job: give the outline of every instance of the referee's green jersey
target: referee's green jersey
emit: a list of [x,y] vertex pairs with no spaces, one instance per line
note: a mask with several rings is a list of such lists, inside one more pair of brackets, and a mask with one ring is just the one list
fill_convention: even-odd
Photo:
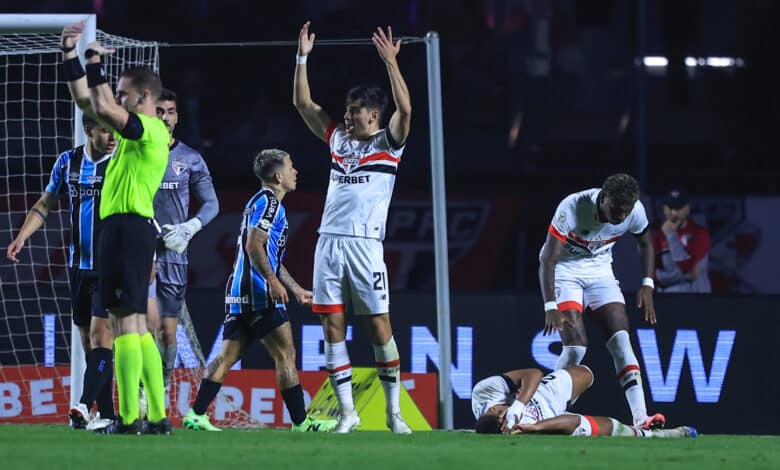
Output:
[[161,119],[136,113],[143,126],[143,135],[137,140],[125,138],[115,132],[118,142],[117,148],[106,170],[106,175],[101,193],[100,218],[104,219],[115,214],[135,214],[148,218],[154,217],[153,201],[154,196],[162,181],[168,163],[170,134]]

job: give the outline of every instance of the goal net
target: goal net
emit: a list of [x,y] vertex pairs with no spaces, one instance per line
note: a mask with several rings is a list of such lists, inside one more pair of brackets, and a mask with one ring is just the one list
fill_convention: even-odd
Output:
[[[63,199],[59,208],[51,211],[44,226],[27,241],[17,264],[5,259],[0,264],[0,422],[48,423],[65,421],[73,392],[80,392],[84,366],[83,353],[73,329],[67,270],[67,245],[70,234],[67,201]],[[15,237],[29,210],[47,185],[57,155],[75,146],[82,129],[67,87],[57,71],[61,58],[58,32],[45,33],[15,32],[6,25],[0,32],[0,189],[0,238],[4,250]],[[192,357],[180,362],[198,367],[177,369],[168,392],[169,417],[178,422],[194,398],[203,372],[203,355],[192,329],[185,306],[180,326],[181,334],[189,337]],[[145,65],[159,71],[159,44],[116,36],[96,30],[96,40],[117,51],[105,59],[107,75],[113,87],[122,70],[133,65]],[[248,414],[233,406],[228,398],[221,396],[216,401],[218,422],[223,425],[244,426],[257,424]]]

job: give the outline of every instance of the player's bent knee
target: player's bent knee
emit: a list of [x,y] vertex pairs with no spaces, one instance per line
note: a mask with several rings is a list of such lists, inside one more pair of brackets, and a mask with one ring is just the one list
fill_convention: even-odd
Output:
[[580,421],[576,427],[571,434],[575,436],[595,436],[599,435],[599,425],[596,420],[592,416],[584,415],[579,415]]
[[586,385],[587,389],[594,384],[595,377],[592,371],[588,366],[581,364],[573,367],[573,370],[569,372],[576,374],[581,377],[582,382]]

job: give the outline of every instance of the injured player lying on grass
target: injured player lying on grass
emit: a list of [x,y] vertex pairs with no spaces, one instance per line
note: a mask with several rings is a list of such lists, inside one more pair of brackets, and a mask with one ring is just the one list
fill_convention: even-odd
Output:
[[621,423],[614,418],[566,413],[567,404],[572,403],[593,384],[594,376],[587,366],[578,365],[555,371],[545,376],[540,369],[518,369],[484,379],[477,383],[472,392],[472,410],[477,421],[475,428],[477,433],[525,434],[532,433],[565,434],[580,436],[618,436],[666,438],[697,437],[696,428],[684,426],[671,429],[646,430]]

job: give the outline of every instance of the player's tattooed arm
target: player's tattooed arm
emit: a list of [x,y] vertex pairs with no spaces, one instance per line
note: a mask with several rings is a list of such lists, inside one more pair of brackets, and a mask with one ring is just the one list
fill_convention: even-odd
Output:
[[282,283],[288,290],[292,291],[295,296],[303,289],[296,281],[289,272],[283,264],[280,269],[279,277]]
[[280,270],[280,277],[281,281],[293,294],[300,305],[305,306],[311,306],[313,299],[313,292],[312,292],[301,287],[295,280],[283,264]]
[[272,268],[266,251],[266,247],[269,236],[266,232],[251,227],[248,233],[246,249],[253,267],[259,271],[266,280],[270,297],[275,302],[286,304],[290,301],[287,291]]

